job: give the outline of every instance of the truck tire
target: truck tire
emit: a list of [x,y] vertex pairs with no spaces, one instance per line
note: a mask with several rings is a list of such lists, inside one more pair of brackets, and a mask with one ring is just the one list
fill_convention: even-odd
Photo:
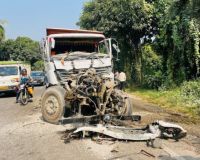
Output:
[[132,105],[131,101],[129,97],[128,96],[125,100],[125,105],[124,107],[120,101],[118,104],[119,110],[118,111],[118,115],[132,115],[133,106]]
[[124,114],[125,115],[132,115],[133,110],[133,106],[131,101],[129,97],[128,96],[125,100],[125,104],[126,108]]
[[64,114],[65,110],[65,105],[64,96],[66,91],[65,90],[65,89],[60,86],[54,86],[46,89],[42,96],[41,101],[41,109],[42,115],[45,121],[50,122],[48,123],[58,124],[60,119]]

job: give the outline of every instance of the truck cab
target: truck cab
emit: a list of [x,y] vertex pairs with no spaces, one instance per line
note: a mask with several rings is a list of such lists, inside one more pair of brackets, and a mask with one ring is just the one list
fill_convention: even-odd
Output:
[[102,32],[95,31],[77,30],[61,29],[47,28],[47,36],[46,40],[42,40],[40,44],[40,48],[42,55],[44,59],[45,67],[45,74],[48,80],[49,85],[55,85],[60,83],[61,84],[65,83],[69,75],[74,73],[78,73],[80,70],[87,69],[91,67],[95,68],[98,74],[105,74],[105,76],[109,76],[113,78],[112,67],[112,48],[110,43],[111,39],[106,39]]

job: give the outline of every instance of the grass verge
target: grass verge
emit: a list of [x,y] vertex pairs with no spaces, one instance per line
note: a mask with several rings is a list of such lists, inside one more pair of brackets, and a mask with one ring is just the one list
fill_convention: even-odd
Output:
[[[172,113],[179,113],[183,114],[189,118],[193,120],[198,121],[200,120],[200,100],[199,95],[194,94],[194,92],[198,92],[196,87],[192,87],[196,90],[194,91],[193,91],[190,86],[188,90],[188,85],[184,84],[180,87],[178,87],[168,90],[167,90],[160,88],[159,90],[145,89],[147,88],[138,87],[135,85],[131,85],[125,90],[129,93],[132,93],[137,96],[151,103],[155,104],[164,108]],[[185,89],[185,85],[187,86]]]

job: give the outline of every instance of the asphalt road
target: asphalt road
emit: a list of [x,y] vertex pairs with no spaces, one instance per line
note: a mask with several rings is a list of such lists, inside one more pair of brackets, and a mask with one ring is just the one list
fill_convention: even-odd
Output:
[[58,125],[49,124],[44,122],[41,117],[40,107],[38,107],[40,98],[45,88],[46,87],[36,86],[33,101],[28,103],[28,105],[24,106],[20,104],[15,104],[15,94],[1,94],[0,97],[0,151],[0,159],[25,159],[23,160],[32,159],[49,159],[53,160],[58,159],[90,159],[90,156],[83,152],[78,141],[72,144],[73,143],[65,145],[61,139],[61,133],[66,130],[66,127]]
[[[28,103],[28,105],[15,104],[15,94],[1,94],[0,97],[0,160],[10,160],[16,159],[25,160],[29,159],[46,160],[61,160],[67,159],[71,160],[106,159],[112,158],[118,156],[134,153],[139,153],[142,149],[146,151],[155,155],[158,159],[169,160],[173,160],[168,153],[161,149],[156,149],[151,147],[147,147],[146,142],[128,142],[118,141],[114,144],[108,141],[104,141],[101,145],[94,142],[89,138],[81,140],[75,140],[71,142],[66,144],[60,139],[64,132],[69,126],[54,125],[44,122],[42,118],[39,104],[41,95],[45,89],[44,87],[36,86],[33,101]],[[199,156],[197,152],[195,147],[188,144],[183,141],[176,143],[172,141],[167,140],[163,142],[168,145],[172,150],[176,151],[177,154],[181,155],[186,159],[193,159],[197,160]],[[142,106],[154,107],[143,101],[134,97],[131,97],[135,107],[134,112],[143,116],[153,114],[146,110],[141,110]],[[152,158],[146,156],[141,154],[137,154],[139,155],[132,156],[126,159],[136,159],[147,160]],[[120,151],[116,153],[110,151],[115,147],[118,147]],[[145,106],[140,104],[145,103]]]

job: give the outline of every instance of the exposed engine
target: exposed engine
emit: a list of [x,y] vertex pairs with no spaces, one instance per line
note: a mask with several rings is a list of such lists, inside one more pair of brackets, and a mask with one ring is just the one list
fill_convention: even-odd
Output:
[[[90,68],[85,72],[80,72],[77,74],[73,74],[68,78],[68,82],[65,86],[67,90],[65,97],[66,105],[70,108],[72,113],[77,113],[81,115],[85,115],[87,113],[92,112],[93,115],[95,111],[97,115],[102,115],[106,113],[112,113],[116,112],[119,114],[123,114],[127,111],[126,107],[127,107],[126,101],[127,95],[123,92],[114,89],[114,81],[112,78],[104,76],[100,76],[96,75],[96,71],[94,68]],[[86,113],[83,111],[86,110]]]

